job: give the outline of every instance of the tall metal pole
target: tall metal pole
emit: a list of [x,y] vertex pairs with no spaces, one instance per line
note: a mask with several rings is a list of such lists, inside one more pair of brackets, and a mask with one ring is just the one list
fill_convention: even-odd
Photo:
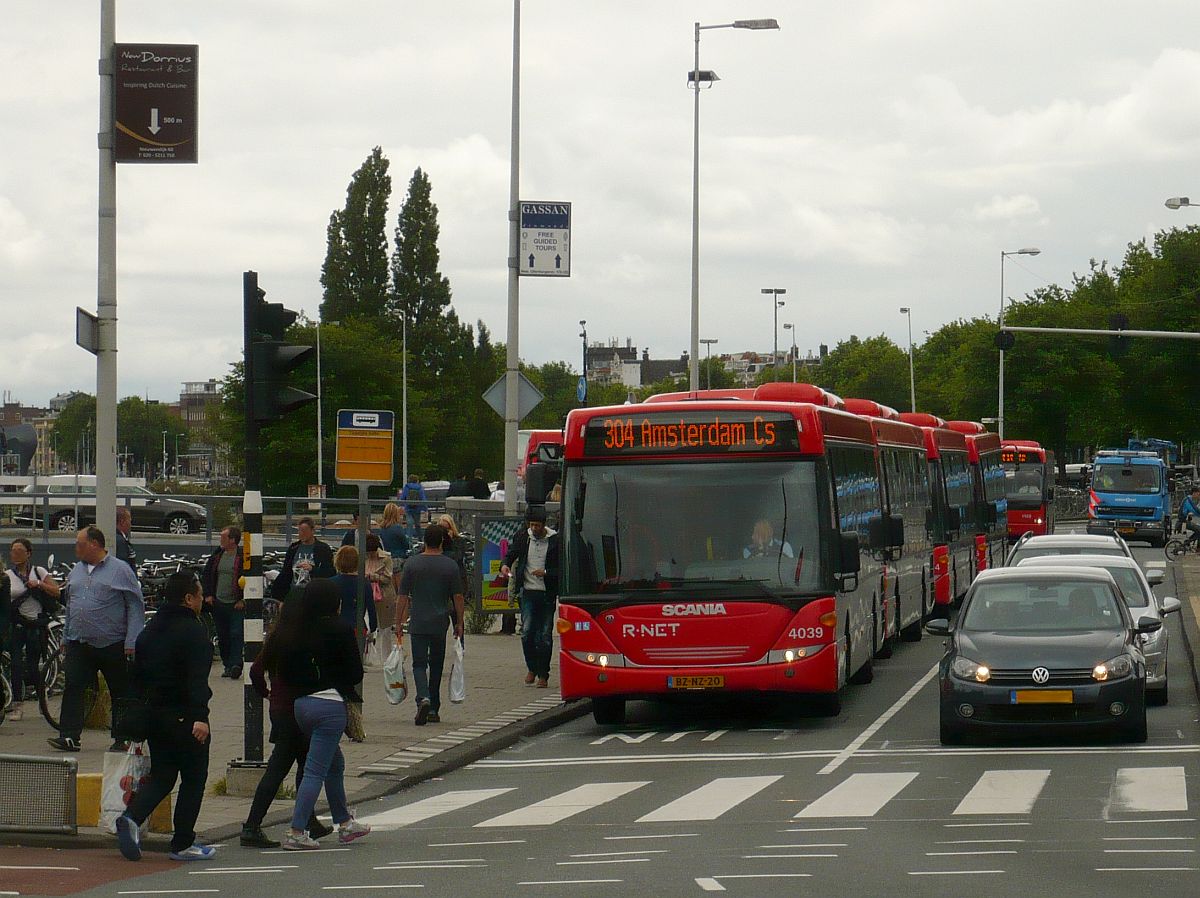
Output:
[[113,143],[115,0],[100,0],[100,60],[98,184],[97,375],[96,473],[96,523],[110,533],[115,523],[116,493],[117,326],[116,289],[116,176]]
[[[997,420],[998,434],[1002,441],[1004,437],[1004,380],[1005,352],[1002,345],[999,352],[998,401],[998,415]],[[1004,264],[1007,253],[1001,250],[1000,257],[1000,304],[998,320],[998,326],[1003,329],[1004,319]]]
[[519,383],[519,273],[517,256],[519,251],[519,155],[520,107],[520,0],[514,0],[512,97],[511,103],[510,180],[509,215],[508,291],[508,313],[506,351],[504,470],[505,515],[514,515],[517,508],[517,449],[519,418],[518,413]]
[[778,380],[778,312],[780,303],[773,295],[774,315],[774,339],[772,363],[773,375],[773,380]]
[[696,21],[694,35],[694,64],[693,71],[694,109],[692,225],[691,276],[691,323],[690,344],[689,389],[695,391],[699,390],[699,261],[699,218],[698,203],[699,181],[698,171],[699,159],[699,116],[700,76],[699,67],[700,23]]
[[[321,345],[321,322],[319,310],[316,325],[316,394],[317,460],[318,500],[324,500],[323,459],[323,419]],[[324,501],[319,501],[321,525],[324,526],[326,519],[326,507]]]
[[407,381],[407,309],[405,309],[402,318],[402,484],[408,484],[408,431],[407,422],[408,418]]
[[910,392],[911,412],[917,412],[915,396],[915,377],[913,355],[913,349],[911,325],[911,308],[907,307],[901,307],[900,312],[906,315],[908,322],[908,358],[910,373]]

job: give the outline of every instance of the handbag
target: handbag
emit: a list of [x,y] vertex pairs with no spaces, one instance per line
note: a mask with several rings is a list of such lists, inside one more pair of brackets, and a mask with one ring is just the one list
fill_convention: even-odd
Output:
[[373,599],[375,603],[382,603],[384,600],[382,585],[376,581],[371,583]]
[[[99,827],[110,834],[116,832],[115,819],[124,813],[137,790],[149,782],[150,760],[145,744],[133,743],[126,752],[104,752],[100,808]],[[143,825],[143,829],[148,823],[148,819]]]
[[351,741],[360,743],[366,740],[363,717],[363,706],[361,702],[354,702],[346,701],[347,721],[344,733]]
[[449,698],[452,703],[462,703],[466,698],[465,669],[464,663],[465,651],[464,639],[454,639],[454,656],[449,685]]
[[408,687],[406,675],[404,668],[405,655],[402,647],[395,645],[383,665],[385,695],[389,703],[394,705],[401,704],[408,695]]

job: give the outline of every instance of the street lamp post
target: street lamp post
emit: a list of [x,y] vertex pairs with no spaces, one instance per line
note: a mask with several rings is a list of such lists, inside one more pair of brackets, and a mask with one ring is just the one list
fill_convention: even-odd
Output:
[[699,184],[699,93],[701,84],[706,83],[710,86],[720,78],[711,70],[701,71],[699,65],[700,31],[724,28],[735,28],[753,30],[779,30],[779,25],[776,19],[754,19],[750,20],[739,20],[729,23],[705,26],[697,21],[694,26],[694,67],[688,74],[688,82],[694,93],[693,175],[692,218],[691,287],[691,319],[689,375],[690,391],[697,391],[699,387],[699,216],[698,206]]
[[162,434],[162,471],[161,476],[165,481],[167,474],[168,455],[167,452],[167,439],[168,431],[163,429]]
[[178,445],[181,434],[176,433],[174,439],[175,473],[176,479],[178,479],[180,474],[180,470],[179,449]]
[[791,351],[793,375],[792,382],[797,383],[797,346],[795,338],[795,331],[793,323],[785,323],[784,326],[785,331],[792,331],[792,344]]
[[583,352],[582,359],[582,376],[584,383],[584,389],[582,405],[587,406],[586,391],[588,361],[587,360],[587,350],[588,346],[587,341],[586,320],[579,320],[581,331],[579,335],[582,341],[582,348]]
[[778,312],[779,308],[785,305],[785,301],[779,300],[778,296],[786,294],[786,288],[762,288],[761,293],[765,295],[773,295],[774,299],[774,341],[772,363],[772,369],[776,372],[775,379],[777,379],[778,363]]
[[910,379],[910,393],[911,411],[915,413],[917,410],[915,396],[915,377],[913,359],[913,351],[911,317],[911,308],[902,306],[899,310],[901,314],[906,315],[908,322],[908,356]]
[[707,338],[699,340],[700,343],[705,345],[707,349],[707,358],[706,362],[707,376],[706,375],[707,384],[706,389],[711,389],[711,345],[719,342],[717,338]]
[[[1035,256],[1040,254],[1040,249],[1035,247],[1026,247],[1015,251],[1001,251],[1000,282],[1000,306],[998,324],[999,328],[1003,329],[1004,319],[1004,306],[1005,302],[1004,281],[1005,261],[1008,256],[1015,255],[1026,255]],[[997,424],[999,437],[1003,440],[1005,419],[1004,410],[1004,378],[1005,350],[1001,344],[999,351],[998,402],[998,413]]]

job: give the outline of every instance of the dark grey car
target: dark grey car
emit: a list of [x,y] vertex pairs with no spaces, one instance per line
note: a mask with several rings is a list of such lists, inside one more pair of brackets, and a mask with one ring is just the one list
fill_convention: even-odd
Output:
[[[25,488],[25,493],[37,497],[32,512],[29,506],[19,508],[14,519],[19,524],[40,527],[44,516],[48,512],[50,528],[65,532],[71,532],[95,522],[95,483],[82,483],[77,487],[72,483],[57,483],[52,481],[48,484]],[[204,507],[196,503],[160,496],[143,487],[119,484],[116,504],[129,506],[133,528],[137,530],[149,530],[183,534],[203,529],[206,523],[206,512]],[[78,488],[78,504],[75,497]],[[75,515],[78,505],[78,521]],[[44,499],[48,495],[48,504]]]

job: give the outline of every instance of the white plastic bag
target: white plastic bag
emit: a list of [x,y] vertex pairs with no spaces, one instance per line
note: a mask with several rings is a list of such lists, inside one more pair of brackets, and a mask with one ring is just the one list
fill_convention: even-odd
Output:
[[[99,828],[111,834],[115,834],[115,819],[124,813],[137,790],[149,781],[150,767],[150,757],[145,743],[131,743],[128,752],[105,751],[103,758],[102,788],[100,802]],[[143,832],[148,824],[148,820],[142,824]]]
[[383,664],[384,684],[386,699],[393,705],[401,704],[405,699],[408,693],[408,686],[404,668],[405,658],[403,648],[397,645],[393,649]]
[[452,703],[461,703],[465,701],[466,695],[464,664],[465,647],[463,639],[454,639],[454,657],[449,686],[449,698]]
[[378,636],[378,631],[367,634],[364,648],[363,663],[365,668],[373,668],[381,665],[381,649]]

